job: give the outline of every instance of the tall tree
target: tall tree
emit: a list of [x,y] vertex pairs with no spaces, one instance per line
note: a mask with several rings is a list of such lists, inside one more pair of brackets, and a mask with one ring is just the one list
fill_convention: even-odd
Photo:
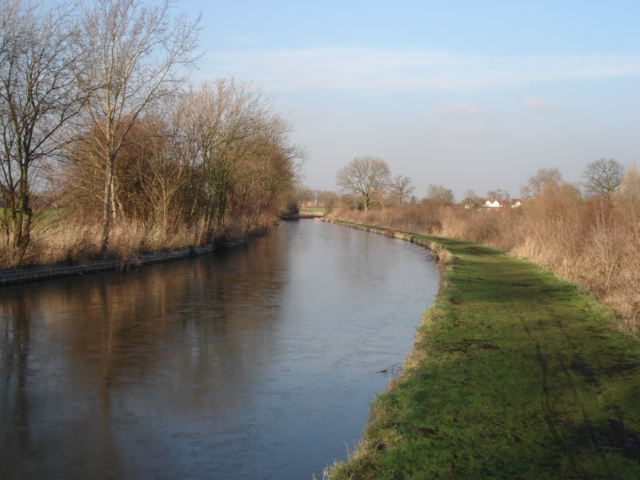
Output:
[[585,193],[589,196],[601,198],[606,204],[610,204],[614,193],[620,189],[624,173],[624,167],[613,159],[606,160],[601,159],[588,164],[582,176],[584,179],[583,186]]
[[509,190],[498,189],[494,189],[496,190],[491,190],[487,192],[487,194],[490,198],[492,196],[496,198],[502,198],[508,201],[510,200],[510,195],[508,191]]
[[357,157],[351,162],[337,172],[336,183],[340,187],[342,192],[354,194],[359,196],[365,211],[371,206],[373,201],[381,197],[386,191],[389,185],[391,175],[389,166],[386,161],[377,157],[366,155],[367,156]]
[[430,184],[427,189],[425,199],[425,203],[429,205],[452,205],[455,200],[453,192],[449,189],[446,189],[443,185]]
[[137,168],[137,179],[136,183],[140,188],[145,205],[145,213],[150,225],[160,226],[162,232],[167,233],[183,224],[188,215],[188,210],[192,205],[194,171],[190,163],[184,161],[187,144],[179,133],[182,118],[179,110],[166,108],[154,116],[147,116],[143,124],[145,139],[140,144],[143,150],[142,161],[134,162],[134,168]]
[[634,165],[629,165],[621,182],[620,188],[616,193],[614,197],[616,204],[625,216],[629,219],[629,223],[634,226],[640,233],[640,170]]
[[533,198],[539,196],[543,191],[551,189],[557,189],[561,185],[565,183],[559,170],[556,166],[555,168],[547,168],[539,169],[537,173],[529,178],[528,182],[525,185],[521,186],[521,193],[523,197]]
[[296,161],[305,158],[304,150],[289,143],[288,136],[291,126],[273,107],[270,97],[252,83],[237,82],[233,80],[218,79],[212,82],[204,82],[197,87],[191,87],[182,98],[181,134],[189,144],[185,161],[193,166],[201,183],[198,188],[200,195],[194,201],[192,212],[202,221],[208,232],[225,227],[228,220],[236,214],[250,219],[258,215],[282,192],[292,186],[297,166]]
[[69,119],[77,114],[82,103],[82,96],[78,92],[72,70],[77,69],[78,59],[71,47],[77,32],[68,6],[45,7],[41,4],[18,0],[0,0],[0,133],[1,137],[0,170],[0,188],[5,212],[3,216],[5,231],[11,239],[20,261],[29,243],[33,213],[30,203],[38,170],[62,145],[57,135]]
[[191,145],[189,162],[200,172],[200,177],[203,182],[198,207],[209,232],[215,227],[223,227],[228,213],[229,200],[234,188],[236,173],[245,159],[252,158],[263,150],[270,120],[275,118],[268,98],[261,89],[251,84],[219,79],[214,82],[204,82],[197,87],[191,87],[182,98],[183,111],[182,124],[182,132]]
[[196,59],[195,53],[199,19],[192,22],[184,16],[172,17],[170,13],[172,2],[168,0],[148,5],[138,0],[95,0],[82,14],[82,32],[83,44],[79,47],[85,52],[83,69],[78,76],[79,82],[90,95],[86,110],[87,131],[92,136],[89,140],[100,146],[96,158],[104,172],[102,255],[107,253],[111,223],[118,215],[115,178],[115,165],[120,151],[126,144],[127,134],[139,117],[160,101],[168,101],[184,83],[188,67],[192,66]]
[[391,180],[389,188],[390,194],[399,205],[405,202],[414,190],[414,187],[410,178],[406,176],[401,175],[397,175]]

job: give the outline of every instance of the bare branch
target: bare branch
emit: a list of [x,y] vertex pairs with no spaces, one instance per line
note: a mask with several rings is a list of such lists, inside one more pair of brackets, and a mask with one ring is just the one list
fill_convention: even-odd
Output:
[[374,156],[367,155],[362,157],[357,157],[351,162],[337,172],[336,183],[340,187],[342,192],[351,193],[360,196],[364,209],[367,210],[375,200],[381,198],[389,186],[391,173],[387,162]]

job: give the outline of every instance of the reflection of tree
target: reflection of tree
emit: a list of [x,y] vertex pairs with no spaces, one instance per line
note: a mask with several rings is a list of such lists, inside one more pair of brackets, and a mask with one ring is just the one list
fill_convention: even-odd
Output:
[[[74,333],[67,337],[75,361],[91,365],[99,370],[99,376],[117,384],[120,380],[137,381],[156,368],[161,360],[160,350],[177,338],[183,339],[194,327],[199,335],[187,340],[198,342],[197,350],[203,352],[220,340],[235,341],[241,330],[258,325],[269,313],[264,300],[273,292],[279,292],[283,284],[280,269],[267,267],[261,259],[278,255],[276,243],[267,238],[250,247],[249,252],[227,252],[215,257],[152,267],[120,276],[90,277],[84,280],[81,295],[73,293],[78,283],[68,281],[54,289],[47,290],[33,300],[39,313],[51,327],[62,333]],[[64,312],[73,312],[65,319]],[[93,378],[97,372],[91,371],[89,375]]]
[[387,238],[383,239],[369,233],[351,229],[345,229],[344,235],[349,235],[350,240],[347,243],[347,251],[352,251],[342,261],[338,262],[338,270],[340,274],[349,280],[349,282],[360,289],[362,293],[368,295],[375,294],[375,289],[384,282],[389,270],[390,264],[390,260],[388,256],[384,255],[380,255],[381,249],[373,247],[380,242],[392,242],[393,240]]
[[261,367],[256,359],[273,342],[272,329],[279,298],[286,283],[287,258],[276,237],[260,239],[245,249],[184,261],[152,266],[122,275],[98,275],[15,289],[0,295],[0,386],[3,390],[0,403],[0,445],[10,456],[0,453],[0,464],[7,462],[0,470],[14,468],[27,457],[43,465],[69,463],[74,458],[87,458],[88,466],[102,472],[118,469],[120,454],[132,434],[152,435],[143,428],[128,425],[131,419],[152,415],[178,422],[183,418],[213,416],[235,406],[236,397],[231,393],[216,391],[217,386],[232,381],[237,385],[253,382]]
[[[30,315],[29,308],[30,304],[23,293],[14,294],[0,308],[1,315],[4,320],[0,342],[0,362],[2,362],[2,390],[5,394],[0,397],[0,430],[8,433],[12,436],[2,436],[0,444],[2,452],[13,448],[23,448],[29,444],[29,423],[27,389],[26,379],[27,375],[30,336],[28,319]],[[12,396],[6,394],[11,391],[16,393]]]

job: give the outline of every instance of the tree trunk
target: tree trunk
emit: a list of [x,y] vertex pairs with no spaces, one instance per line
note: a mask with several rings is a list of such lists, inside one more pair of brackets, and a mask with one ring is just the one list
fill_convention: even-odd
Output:
[[103,231],[101,249],[101,256],[106,259],[107,249],[108,251],[112,215],[115,211],[112,194],[114,181],[114,170],[115,158],[113,154],[109,156],[106,176],[103,209]]
[[21,173],[17,202],[18,203],[16,215],[14,215],[15,221],[15,226],[14,247],[16,248],[17,258],[21,263],[30,242],[30,236],[32,217],[32,211],[29,205],[29,195],[26,169],[23,166]]

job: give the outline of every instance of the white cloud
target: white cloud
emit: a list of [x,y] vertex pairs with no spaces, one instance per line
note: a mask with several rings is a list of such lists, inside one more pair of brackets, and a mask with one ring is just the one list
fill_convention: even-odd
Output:
[[524,108],[531,110],[544,111],[556,110],[558,107],[556,104],[546,99],[539,97],[529,96],[531,97],[526,97],[523,104]]
[[336,48],[273,50],[254,49],[243,51],[219,51],[210,53],[211,68],[215,75],[249,79],[265,84],[269,89],[280,90],[415,91],[477,90],[535,83],[570,80],[621,77],[640,77],[640,55],[583,55],[522,57],[493,57],[435,52],[421,48],[393,49],[358,48]]
[[436,113],[444,115],[467,114],[473,114],[479,111],[478,107],[474,104],[464,104],[454,103],[449,105],[441,106],[435,109]]

